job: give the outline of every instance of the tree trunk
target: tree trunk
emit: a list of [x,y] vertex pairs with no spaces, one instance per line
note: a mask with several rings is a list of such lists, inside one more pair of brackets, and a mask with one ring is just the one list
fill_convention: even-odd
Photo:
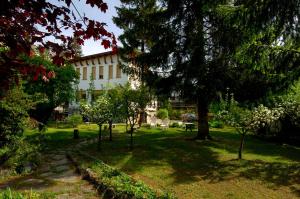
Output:
[[79,129],[78,128],[74,128],[73,133],[73,138],[75,139],[79,139]]
[[139,122],[138,123],[139,127],[141,127],[144,117],[145,113],[145,109],[142,109],[140,113]]
[[242,133],[240,141],[240,143],[238,155],[238,159],[242,159],[242,153],[244,145],[244,141],[246,133]]
[[98,144],[99,150],[101,148],[102,134],[102,125],[103,124],[99,125],[99,129],[98,140]]
[[196,138],[197,139],[211,139],[211,136],[209,134],[208,115],[208,105],[204,103],[200,103],[199,100],[197,104],[198,120],[198,132]]
[[112,141],[112,121],[110,118],[109,123],[109,130],[110,136],[109,137],[109,141]]
[[134,128],[135,127],[131,126],[130,135],[131,136],[130,139],[130,148],[132,151],[133,147],[133,134]]

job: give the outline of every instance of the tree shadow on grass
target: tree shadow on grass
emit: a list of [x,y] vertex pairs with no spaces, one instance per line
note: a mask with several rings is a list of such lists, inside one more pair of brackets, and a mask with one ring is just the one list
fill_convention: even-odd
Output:
[[[267,157],[276,157],[280,161],[285,160],[289,161],[300,162],[300,148],[291,146],[281,145],[274,143],[266,142],[255,137],[251,135],[247,135],[245,139],[245,144],[243,152],[246,154],[252,154],[259,155]],[[215,141],[211,143],[213,148],[221,148],[231,153],[237,153],[240,142],[240,135],[237,133],[231,133],[225,132],[221,131],[211,131]]]
[[251,160],[222,160],[219,158],[225,155],[216,151],[223,150],[236,155],[239,142],[239,134],[217,131],[211,132],[215,139],[214,141],[192,141],[188,139],[195,135],[181,130],[169,131],[171,130],[160,133],[142,132],[135,133],[133,150],[128,149],[129,138],[127,134],[122,133],[114,134],[114,142],[103,142],[103,150],[100,152],[95,151],[96,145],[85,146],[81,149],[109,164],[115,165],[123,171],[129,174],[133,174],[138,173],[146,169],[152,168],[147,172],[157,172],[152,175],[160,175],[170,177],[175,184],[182,184],[196,182],[200,180],[206,180],[212,183],[217,183],[223,181],[227,181],[234,178],[242,178],[250,180],[259,180],[273,185],[273,189],[279,186],[288,186],[296,195],[300,196],[299,184],[300,180],[300,175],[299,156],[295,156],[300,152],[298,149],[287,149],[283,148],[277,149],[279,146],[263,142],[249,137],[246,141],[246,147],[245,152],[267,156],[278,156],[282,159],[290,160],[295,162]]

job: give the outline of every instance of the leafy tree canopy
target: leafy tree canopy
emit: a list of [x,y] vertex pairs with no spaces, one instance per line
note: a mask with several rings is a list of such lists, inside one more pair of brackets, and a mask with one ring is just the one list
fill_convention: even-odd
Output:
[[[16,73],[26,67],[26,71],[34,74],[40,72],[39,66],[28,65],[20,59],[20,55],[24,54],[31,57],[33,53],[32,46],[37,46],[41,54],[47,49],[50,51],[51,58],[53,63],[58,66],[63,65],[65,60],[74,57],[79,48],[73,48],[75,42],[80,45],[84,45],[84,40],[91,39],[100,40],[102,45],[106,48],[112,47],[115,51],[116,47],[116,41],[114,35],[106,30],[104,23],[87,18],[87,17],[73,11],[75,6],[71,0],[54,1],[46,0],[5,0],[1,2],[0,15],[0,25],[1,29],[0,40],[1,53],[0,60],[0,83],[2,92],[6,91],[11,81],[18,78]],[[108,7],[106,3],[101,0],[87,0],[86,3],[92,7],[98,7],[99,11],[106,12]],[[53,76],[46,76],[50,73],[41,74],[46,80]],[[69,36],[64,29],[71,33]]]

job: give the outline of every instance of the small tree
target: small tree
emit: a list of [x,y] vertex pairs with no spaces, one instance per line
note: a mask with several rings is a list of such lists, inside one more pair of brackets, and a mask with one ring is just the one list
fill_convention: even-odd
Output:
[[124,114],[126,118],[126,130],[127,132],[127,127],[129,123],[130,129],[130,147],[132,150],[133,146],[133,135],[134,127],[137,123],[139,118],[139,114],[143,111],[147,104],[150,100],[150,94],[151,93],[147,92],[146,88],[142,86],[136,89],[135,90],[131,89],[129,84],[128,84],[123,87],[121,87],[121,95],[123,96],[123,100]]
[[109,120],[109,131],[110,135],[109,140],[112,141],[112,123],[115,122],[121,121],[125,117],[124,110],[123,98],[121,94],[121,87],[117,87],[113,89],[110,89],[108,92],[108,98],[110,102],[111,117]]
[[251,121],[251,111],[250,111],[247,109],[239,107],[237,104],[232,104],[228,111],[221,111],[218,116],[221,119],[227,124],[233,126],[240,135],[240,143],[238,153],[238,159],[242,159],[242,153],[244,146],[245,137],[247,133],[251,130],[251,125],[250,127]]
[[259,105],[258,107],[251,111],[245,108],[239,107],[237,103],[233,100],[231,100],[230,105],[230,106],[227,111],[221,111],[218,115],[218,117],[224,121],[226,123],[234,127],[235,127],[236,131],[241,135],[240,144],[238,154],[238,159],[242,159],[242,153],[244,146],[244,142],[246,134],[250,132],[254,132],[260,129],[269,125],[273,122],[279,119],[283,113],[282,108],[272,110],[262,105]]
[[93,105],[85,103],[81,103],[81,106],[82,114],[89,119],[89,121],[96,123],[99,127],[99,132],[98,139],[99,147],[101,146],[102,136],[102,125],[110,119],[111,117],[110,103],[107,97],[107,95],[100,95],[97,99],[93,104]]
[[74,115],[70,115],[67,119],[68,123],[71,124],[74,129],[74,139],[78,139],[79,137],[79,132],[78,128],[77,128],[80,123],[82,123],[83,119],[82,121],[82,116],[79,114],[72,114]]

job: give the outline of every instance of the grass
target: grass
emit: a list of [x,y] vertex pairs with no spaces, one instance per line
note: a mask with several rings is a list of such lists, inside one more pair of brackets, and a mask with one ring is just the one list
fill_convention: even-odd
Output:
[[[229,128],[219,129],[211,129],[211,134],[215,140],[211,141],[193,141],[189,138],[195,137],[195,133],[186,132],[182,129],[178,128],[171,128],[165,131],[158,129],[151,129],[143,128],[136,132],[134,136],[134,149],[129,151],[129,135],[124,133],[124,126],[118,126],[114,129],[112,142],[108,141],[108,132],[104,133],[105,138],[103,142],[101,151],[99,151],[96,144],[91,144],[81,148],[82,152],[87,153],[103,161],[108,164],[121,170],[130,175],[137,180],[141,180],[153,188],[175,193],[178,198],[295,198],[300,197],[300,148],[293,147],[286,145],[283,146],[262,141],[249,136],[246,139],[244,154],[244,160],[240,161],[236,160],[239,141],[239,135],[235,133],[233,129]],[[70,146],[79,142],[72,139],[73,133],[73,129],[55,128],[48,128],[47,135],[47,145],[50,150],[59,147]],[[81,125],[80,130],[81,140],[97,137],[97,125]],[[93,166],[93,161],[84,160],[86,165]],[[34,136],[36,132],[28,131],[26,135]]]

